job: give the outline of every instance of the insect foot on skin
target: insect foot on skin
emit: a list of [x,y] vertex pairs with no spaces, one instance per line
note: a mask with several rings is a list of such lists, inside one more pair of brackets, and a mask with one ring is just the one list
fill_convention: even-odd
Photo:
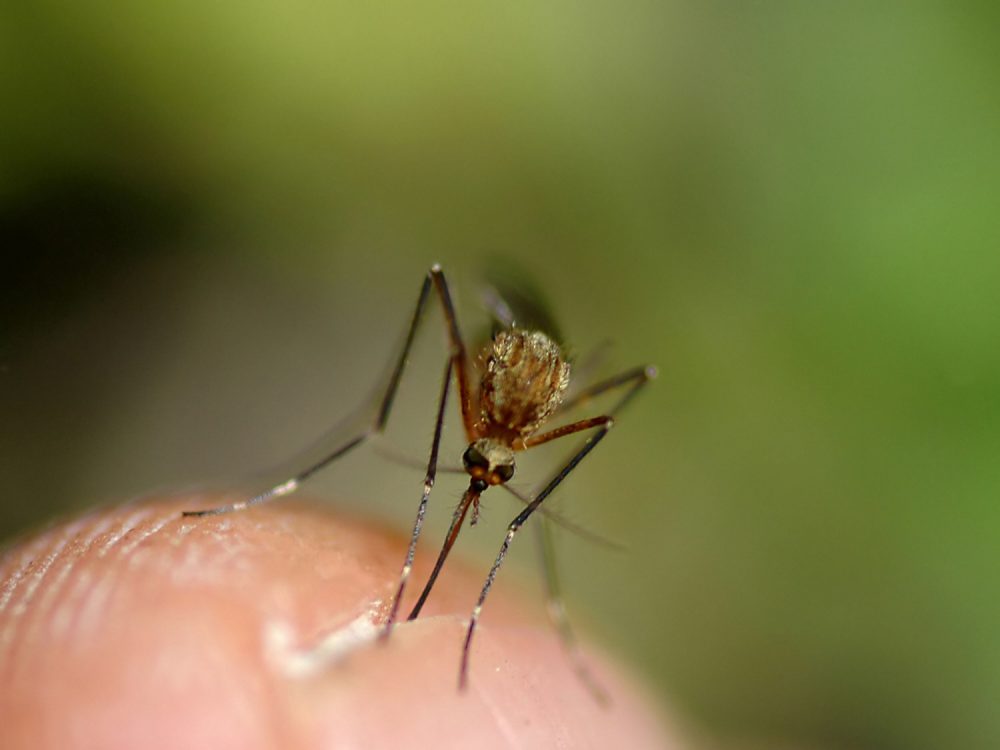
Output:
[[[567,398],[572,368],[558,345],[545,331],[519,327],[508,305],[496,294],[492,298],[493,313],[501,326],[475,359],[471,358],[460,330],[446,278],[439,265],[434,265],[425,276],[402,348],[396,359],[386,391],[381,396],[373,423],[367,429],[343,441],[321,459],[295,475],[246,500],[212,509],[185,512],[185,516],[207,516],[237,511],[290,494],[313,475],[384,431],[417,331],[433,293],[443,309],[450,350],[445,365],[437,406],[434,430],[421,497],[394,598],[379,637],[384,642],[392,632],[412,570],[415,553],[438,468],[439,447],[450,387],[454,378],[467,444],[461,461],[470,481],[457,507],[432,572],[407,619],[418,617],[471,509],[470,523],[476,523],[481,496],[492,487],[505,487],[515,472],[516,454],[577,433],[590,432],[587,438],[532,498],[519,495],[526,505],[508,526],[506,535],[473,609],[464,641],[459,672],[459,688],[467,686],[471,643],[488,593],[517,533],[536,510],[545,513],[541,505],[611,430],[616,414],[657,373],[653,366],[640,366],[591,385]],[[558,593],[550,544],[543,542],[549,609],[580,676],[599,700],[603,694],[579,659]],[[546,424],[607,391],[621,394],[608,412],[544,430]]]

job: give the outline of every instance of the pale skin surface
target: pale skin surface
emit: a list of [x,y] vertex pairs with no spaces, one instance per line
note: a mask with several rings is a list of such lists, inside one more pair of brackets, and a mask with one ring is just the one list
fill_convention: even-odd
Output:
[[[469,690],[457,692],[457,670],[465,625],[485,571],[469,570],[457,559],[449,562],[419,620],[397,626],[388,645],[373,643],[397,579],[405,540],[386,529],[288,500],[214,518],[180,518],[180,511],[217,504],[219,497],[188,497],[148,501],[91,513],[18,543],[0,556],[0,744],[8,750],[23,748],[282,748],[308,750],[316,748],[686,748],[667,727],[656,704],[619,668],[585,648],[585,656],[613,700],[609,708],[600,707],[574,674],[538,602],[524,602],[512,588],[499,587],[487,603],[472,653]],[[414,575],[421,584],[434,557],[422,545]]]

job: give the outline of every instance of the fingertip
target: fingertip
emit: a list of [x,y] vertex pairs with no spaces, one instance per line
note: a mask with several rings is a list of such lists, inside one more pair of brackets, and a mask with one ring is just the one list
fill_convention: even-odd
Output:
[[467,689],[458,691],[458,663],[468,621],[458,616],[438,616],[409,623],[395,634],[388,648],[359,653],[347,676],[326,674],[313,683],[302,699],[311,707],[309,735],[317,748],[341,743],[357,747],[534,748],[567,747],[625,747],[636,750],[680,748],[682,743],[672,737],[662,712],[636,686],[632,680],[606,660],[589,654],[597,678],[613,698],[602,707],[569,667],[553,633],[533,626],[484,626],[477,631]]
[[[468,691],[457,691],[458,666],[468,610],[482,577],[451,560],[427,609],[428,617],[397,626],[384,648],[374,643],[398,576],[404,545],[399,535],[363,521],[292,503],[263,506],[243,513],[187,518],[180,512],[210,505],[213,499],[188,497],[162,500],[93,513],[50,530],[8,551],[0,562],[0,682],[5,698],[0,709],[0,726],[5,726],[5,747],[266,747],[303,748],[345,746],[525,747],[578,746],[610,746],[616,736],[629,747],[671,747],[654,706],[607,661],[597,661],[598,676],[614,699],[609,711],[600,708],[569,668],[555,636],[514,597],[496,592],[473,644]],[[427,576],[426,564],[414,570],[415,582]]]

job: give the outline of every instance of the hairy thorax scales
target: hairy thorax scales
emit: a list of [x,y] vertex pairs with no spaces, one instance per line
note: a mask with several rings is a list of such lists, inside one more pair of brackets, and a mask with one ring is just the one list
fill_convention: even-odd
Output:
[[482,377],[480,391],[481,424],[484,432],[524,438],[536,431],[540,426],[560,405],[569,382],[570,366],[563,358],[560,348],[545,333],[516,329],[499,332],[482,353]]

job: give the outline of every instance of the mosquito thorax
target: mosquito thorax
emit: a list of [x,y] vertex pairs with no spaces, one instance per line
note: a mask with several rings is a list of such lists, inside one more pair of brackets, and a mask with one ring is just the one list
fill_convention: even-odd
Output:
[[481,438],[470,444],[463,455],[463,462],[465,469],[471,478],[473,488],[480,492],[491,486],[502,484],[510,480],[514,473],[514,452],[509,446],[493,438]]
[[561,404],[570,379],[570,367],[557,344],[543,332],[512,328],[496,334],[481,356],[482,372],[479,397],[483,432],[496,435],[504,434],[510,438],[522,438],[536,431]]

